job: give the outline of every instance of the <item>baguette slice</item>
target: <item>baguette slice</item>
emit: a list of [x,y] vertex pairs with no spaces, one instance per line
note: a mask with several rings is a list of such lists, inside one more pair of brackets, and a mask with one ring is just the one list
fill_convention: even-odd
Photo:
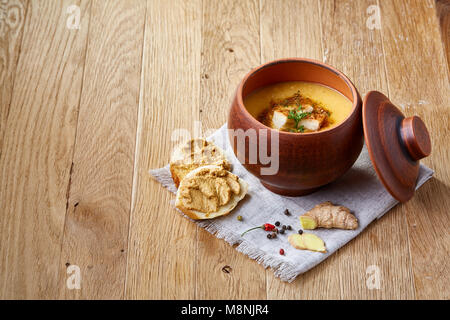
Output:
[[223,150],[214,144],[203,139],[191,139],[177,146],[173,151],[170,162],[170,170],[174,183],[178,189],[181,180],[191,171],[199,167],[207,165],[215,165],[220,166],[227,170],[231,170],[231,166],[226,157]]
[[[193,170],[187,174],[181,182],[177,191],[175,205],[177,208],[192,219],[197,220],[211,219],[229,214],[245,196],[248,190],[248,183],[230,172],[226,171],[226,174],[231,176],[239,185],[239,190],[238,194],[231,192],[229,200],[226,204],[218,206],[217,210],[212,212],[200,211],[189,207],[189,202],[184,198],[183,194],[187,191],[190,195],[188,188],[193,185],[194,180],[202,176],[205,172],[214,174],[218,172],[224,172],[223,167],[212,165],[208,165]],[[216,188],[211,188],[213,194],[216,195],[215,191],[220,190],[220,181],[217,181],[223,177],[211,177],[211,180]],[[196,192],[196,197],[200,196],[205,197],[200,200],[207,200],[208,196]]]

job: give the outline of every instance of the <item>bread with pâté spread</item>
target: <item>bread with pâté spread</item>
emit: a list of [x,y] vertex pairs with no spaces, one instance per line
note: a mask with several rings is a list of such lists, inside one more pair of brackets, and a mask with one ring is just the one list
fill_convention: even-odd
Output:
[[225,155],[224,151],[213,143],[202,139],[191,139],[177,146],[173,151],[170,162],[170,171],[174,182],[177,188],[182,180],[188,173],[197,168],[207,165],[216,165],[226,170],[230,170],[231,166]]
[[220,166],[212,165],[197,168],[188,173],[182,180],[177,191],[175,204],[177,208],[192,219],[196,220],[211,219],[226,215],[232,211],[245,196],[248,190],[248,186],[247,182]]

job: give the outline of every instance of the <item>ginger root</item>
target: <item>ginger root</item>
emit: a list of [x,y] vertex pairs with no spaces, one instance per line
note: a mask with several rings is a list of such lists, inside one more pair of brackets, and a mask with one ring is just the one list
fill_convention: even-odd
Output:
[[288,238],[289,243],[296,249],[307,250],[318,252],[326,253],[326,250],[324,241],[319,237],[313,234],[309,233],[304,233],[302,234],[291,234]]
[[351,213],[349,209],[343,206],[336,206],[328,201],[323,203],[316,206],[312,209],[303,215],[299,217],[301,223],[303,228],[309,230],[321,227],[329,229],[330,228],[337,228],[351,230],[358,228],[358,221],[356,217]]
[[310,230],[316,229],[317,227],[317,222],[315,218],[305,215],[304,216],[300,216],[299,218],[302,225],[303,229]]

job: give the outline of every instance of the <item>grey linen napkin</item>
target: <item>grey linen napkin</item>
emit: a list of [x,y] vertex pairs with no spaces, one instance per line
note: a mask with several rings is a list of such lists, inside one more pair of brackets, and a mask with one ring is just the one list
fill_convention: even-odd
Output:
[[[307,271],[318,264],[355,237],[374,220],[382,216],[398,203],[385,189],[374,171],[366,146],[354,165],[343,177],[312,194],[301,197],[285,197],[270,192],[261,185],[258,179],[248,172],[239,162],[233,152],[229,143],[226,124],[206,140],[212,141],[225,150],[227,157],[232,162],[232,172],[249,183],[249,190],[247,195],[229,215],[212,220],[194,221],[201,227],[232,245],[237,244],[236,250],[248,255],[266,268],[271,267],[277,277],[284,281],[292,282],[298,275]],[[309,210],[316,205],[325,201],[329,201],[348,207],[359,220],[359,227],[355,230],[325,229],[308,230],[323,239],[326,245],[327,253],[321,253],[295,249],[287,241],[287,236],[301,228],[298,216]],[[241,237],[241,233],[249,228],[268,223],[273,224],[277,221],[290,226],[294,229],[274,239],[267,239],[265,231],[257,229]],[[176,188],[172,180],[168,165],[160,169],[150,170],[150,174],[165,187],[172,192],[176,194]],[[433,170],[421,164],[416,189],[433,176]],[[291,216],[284,215],[285,209],[290,209]],[[284,249],[285,255],[279,255],[280,247]],[[243,217],[243,222],[236,219],[239,214]]]

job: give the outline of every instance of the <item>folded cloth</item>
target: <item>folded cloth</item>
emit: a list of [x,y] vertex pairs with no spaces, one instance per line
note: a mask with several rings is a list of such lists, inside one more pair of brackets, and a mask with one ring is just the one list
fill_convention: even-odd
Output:
[[[366,146],[352,168],[343,176],[336,181],[307,196],[297,197],[284,197],[271,192],[261,185],[258,179],[248,172],[240,163],[235,156],[229,143],[226,124],[207,139],[225,150],[227,157],[232,164],[232,172],[249,183],[249,190],[247,195],[235,209],[228,215],[211,220],[194,221],[200,226],[231,245],[237,244],[236,250],[242,252],[262,265],[273,269],[275,275],[283,281],[291,282],[300,274],[305,272],[318,264],[355,237],[373,221],[383,215],[398,203],[386,190],[377,177],[367,151]],[[334,204],[342,205],[350,209],[359,220],[359,227],[355,230],[325,229],[307,230],[322,238],[326,245],[327,253],[321,253],[295,249],[289,244],[287,239],[289,234],[297,232],[301,227],[298,216],[311,209],[316,205],[329,200]],[[283,235],[279,234],[276,239],[268,239],[264,230],[251,231],[241,238],[241,233],[249,228],[269,223],[273,224],[277,221],[292,226],[292,231],[288,231]],[[169,165],[159,169],[149,170],[152,176],[171,192],[176,193],[176,188],[171,178]],[[416,189],[433,176],[433,170],[421,164]],[[291,212],[290,217],[284,214],[285,208]],[[280,256],[279,249],[284,248],[285,254]],[[237,220],[238,214],[243,217],[242,221]]]

